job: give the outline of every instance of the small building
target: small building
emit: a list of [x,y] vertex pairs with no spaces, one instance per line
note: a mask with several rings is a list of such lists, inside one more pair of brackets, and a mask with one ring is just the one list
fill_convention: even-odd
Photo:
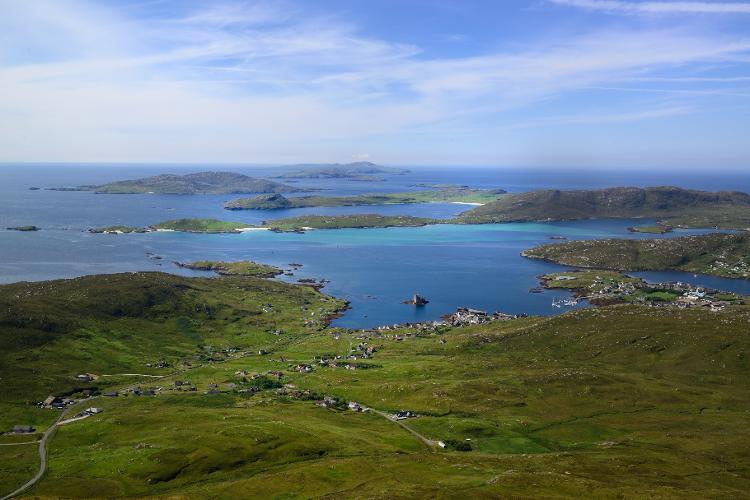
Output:
[[80,374],[76,376],[76,379],[81,382],[90,382],[94,379],[92,375],[88,374]]
[[57,403],[61,403],[61,398],[51,395],[50,395],[43,401],[42,405],[46,407],[51,407]]
[[118,392],[116,391],[109,391],[103,393],[103,396],[108,397],[116,397],[118,396]]
[[27,434],[34,433],[36,429],[29,425],[15,425],[12,430],[12,433],[17,434]]
[[96,407],[90,407],[85,410],[86,413],[91,414],[98,414],[104,411],[103,410],[103,409]]
[[417,417],[417,414],[413,412],[409,411],[397,411],[392,417],[396,420],[400,420]]

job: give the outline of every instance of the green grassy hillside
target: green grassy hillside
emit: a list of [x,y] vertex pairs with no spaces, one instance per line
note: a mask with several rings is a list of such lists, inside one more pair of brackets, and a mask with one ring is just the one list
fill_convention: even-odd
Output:
[[630,240],[624,239],[574,241],[539,246],[523,252],[524,257],[541,259],[572,266],[611,269],[627,271],[654,270],[677,270],[735,278],[750,278],[750,237],[746,234],[717,234],[661,239]]
[[[750,310],[740,305],[718,313],[627,305],[575,311],[555,318],[529,318],[437,331],[388,330],[380,334],[321,329],[318,320],[340,305],[310,289],[250,278],[229,277],[202,279],[144,273],[0,287],[2,346],[0,400],[2,426],[31,421],[41,429],[57,413],[35,408],[32,403],[51,392],[69,390],[77,372],[97,374],[96,386],[121,389],[137,385],[159,389],[155,396],[124,396],[96,399],[101,414],[60,427],[49,445],[50,468],[44,479],[28,494],[43,497],[139,496],[305,498],[313,496],[388,498],[463,496],[474,497],[738,497],[750,488],[750,441],[746,432],[750,383],[748,362]],[[0,447],[0,484],[2,493],[34,474],[35,444]],[[419,415],[401,423],[430,441],[431,445],[374,411],[410,410]],[[365,413],[316,405],[323,395],[373,408]],[[369,359],[346,360],[362,341],[376,350]],[[317,364],[314,358],[342,356],[336,367]],[[123,373],[163,375],[161,379],[103,375]],[[312,365],[310,372],[297,371],[299,363]],[[344,368],[349,362],[361,366],[357,371]],[[280,379],[264,374],[270,371],[283,373]]]

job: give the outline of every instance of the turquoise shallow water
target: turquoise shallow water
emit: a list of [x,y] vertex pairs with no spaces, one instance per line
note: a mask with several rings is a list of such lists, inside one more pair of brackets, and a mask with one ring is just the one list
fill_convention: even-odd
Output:
[[[554,314],[562,311],[551,306],[552,298],[566,296],[564,292],[527,293],[538,284],[537,276],[563,267],[521,258],[521,250],[549,241],[551,235],[579,239],[618,237],[645,237],[626,231],[635,221],[615,220],[538,224],[513,224],[470,226],[440,225],[417,228],[324,230],[285,234],[258,231],[237,235],[210,235],[171,233],[157,233],[122,235],[96,235],[83,231],[88,227],[118,223],[144,225],[175,217],[214,217],[256,223],[264,219],[307,213],[299,209],[280,212],[225,212],[220,205],[228,196],[183,196],[105,195],[27,190],[29,185],[71,185],[144,175],[143,171],[128,174],[85,170],[30,170],[26,172],[15,171],[0,188],[0,227],[32,223],[44,229],[34,234],[0,230],[0,282],[61,278],[98,273],[157,270],[185,274],[200,274],[175,267],[171,261],[249,259],[285,267],[294,262],[305,265],[290,279],[323,278],[331,281],[323,291],[351,301],[352,309],[334,323],[339,326],[358,327],[435,319],[462,306],[513,313]],[[441,204],[315,209],[317,213],[371,212],[448,218],[471,207]],[[379,190],[407,190],[415,179],[403,178],[385,183],[320,183],[334,195]],[[750,294],[749,282],[710,278],[709,285]],[[400,303],[416,292],[426,296],[431,302],[422,309]],[[669,278],[700,283],[708,278],[673,272]],[[420,173],[419,181],[430,180],[430,173]],[[149,259],[148,253],[160,255],[162,260]],[[502,187],[502,179],[496,179],[493,187]],[[435,174],[434,179],[450,180]],[[484,186],[494,184],[485,178]],[[457,173],[453,180],[461,183]],[[678,232],[664,237],[686,234]]]

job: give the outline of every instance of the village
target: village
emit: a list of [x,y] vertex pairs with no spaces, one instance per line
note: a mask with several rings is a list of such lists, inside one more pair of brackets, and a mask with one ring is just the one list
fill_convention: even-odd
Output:
[[744,304],[743,298],[735,294],[682,282],[649,283],[639,278],[634,278],[614,272],[580,271],[564,274],[553,274],[540,277],[542,285],[545,289],[568,289],[575,292],[575,298],[567,300],[553,300],[553,305],[558,307],[562,305],[575,306],[579,301],[586,300],[593,305],[601,305],[620,302],[629,302],[643,304],[653,307],[704,308],[714,312],[719,312],[733,304],[739,305]]

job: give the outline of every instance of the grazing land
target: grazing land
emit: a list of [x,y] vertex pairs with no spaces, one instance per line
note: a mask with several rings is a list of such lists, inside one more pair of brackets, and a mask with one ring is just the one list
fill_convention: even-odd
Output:
[[297,188],[276,182],[252,177],[232,172],[201,172],[184,175],[166,174],[133,180],[120,181],[96,186],[81,186],[73,188],[49,188],[53,190],[74,191],[93,191],[100,194],[178,194],[182,195],[211,194],[268,193],[295,192],[302,191]]
[[732,191],[713,192],[690,190],[672,187],[661,187],[639,188],[622,187],[597,190],[564,191],[558,190],[544,190],[499,196],[498,200],[458,215],[457,221],[465,223],[485,223],[564,220],[606,218],[656,218],[664,225],[676,227],[695,227],[750,228],[750,194]]
[[706,274],[732,278],[750,278],[750,236],[744,233],[738,234],[725,234],[717,233],[704,235],[673,238],[636,240],[620,239],[573,241],[539,246],[525,251],[521,254],[526,257],[545,260],[570,266],[628,271],[659,270],[675,270]]
[[[186,278],[157,273],[136,273],[0,286],[0,377],[0,427],[28,423],[40,434],[58,417],[60,411],[35,406],[50,393],[80,400],[87,389],[103,412],[60,427],[47,443],[49,470],[27,494],[40,497],[184,496],[193,497],[355,496],[396,498],[456,495],[542,497],[737,497],[750,489],[750,441],[746,433],[749,392],[750,309],[735,304],[720,312],[629,304],[575,311],[553,318],[529,317],[458,328],[393,328],[357,332],[323,327],[326,319],[344,304],[308,288],[248,277]],[[31,477],[39,464],[35,443],[0,447],[0,492],[10,492]],[[30,437],[0,436],[2,444],[25,441]],[[91,374],[91,381],[76,381],[78,373]]]
[[491,190],[462,188],[410,192],[406,193],[384,193],[342,197],[310,196],[293,197],[289,198],[279,194],[262,195],[251,198],[244,198],[233,200],[224,204],[224,208],[230,210],[261,210],[295,208],[319,207],[354,206],[396,204],[408,204],[438,202],[476,203],[481,204],[495,201],[499,195],[506,192],[502,190]]
[[275,231],[303,231],[307,229],[328,229],[361,228],[408,227],[416,227],[423,226],[436,222],[432,219],[408,216],[386,216],[375,214],[358,214],[354,215],[326,216],[315,215],[286,218],[263,222],[263,226]]

